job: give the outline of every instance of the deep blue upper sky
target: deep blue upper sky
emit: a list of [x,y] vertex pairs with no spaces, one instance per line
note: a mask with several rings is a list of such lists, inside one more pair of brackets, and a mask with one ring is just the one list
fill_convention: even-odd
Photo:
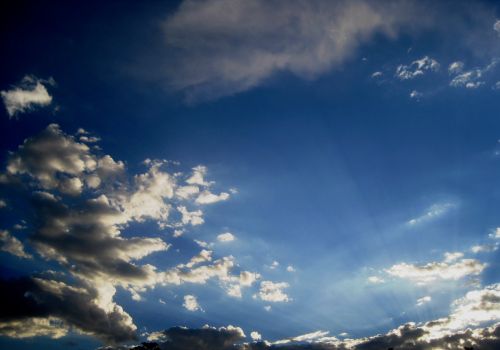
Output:
[[[120,226],[122,237],[158,237],[172,246],[134,261],[134,265],[152,264],[162,271],[187,262],[202,249],[193,240],[212,242],[213,260],[232,255],[237,263],[236,271],[252,271],[262,275],[237,298],[228,296],[224,280],[210,279],[204,284],[153,285],[141,292],[142,301],[131,300],[131,293],[117,283],[113,301],[128,313],[141,334],[180,325],[191,327],[235,325],[273,341],[319,330],[330,331],[331,337],[346,332],[354,338],[384,333],[407,322],[425,322],[453,314],[452,302],[470,292],[500,282],[496,234],[499,223],[500,117],[500,32],[493,29],[500,12],[497,2],[423,2],[409,15],[380,1],[365,15],[350,20],[370,23],[370,14],[379,11],[386,22],[398,16],[389,36],[377,24],[363,32],[334,33],[356,42],[346,48],[334,41],[324,67],[307,53],[316,48],[309,34],[283,34],[289,27],[264,27],[271,16],[286,16],[283,6],[294,12],[296,3],[272,2],[248,14],[257,25],[228,22],[222,10],[200,15],[197,8],[211,4],[171,2],[116,2],[79,4],[64,2],[21,2],[0,5],[2,61],[0,91],[12,91],[27,74],[42,82],[52,97],[52,103],[10,116],[4,108],[0,113],[0,141],[2,173],[24,139],[35,137],[53,122],[69,139],[80,127],[101,138],[96,154],[108,154],[125,163],[127,177],[147,172],[143,159],[167,159],[181,164],[164,166],[168,173],[183,172],[178,182],[187,180],[194,166],[205,165],[212,193],[230,193],[230,198],[207,206],[187,202],[188,211],[203,209],[203,225],[186,225],[182,237],[172,238],[174,227],[159,228],[155,218],[133,219]],[[3,277],[33,276],[46,268],[66,272],[65,283],[79,285],[84,279],[62,263],[40,255],[31,238],[42,225],[31,197],[35,191],[49,191],[28,173],[19,174],[24,185],[2,184],[0,195],[7,205],[0,209],[1,228],[22,241],[31,259],[0,252]],[[2,333],[0,348],[65,347],[70,340],[89,350],[100,344],[93,336],[82,336],[77,327],[58,341],[43,337],[17,339]],[[288,301],[274,302],[259,297],[263,281],[284,282]],[[67,206],[107,193],[104,189],[67,198]],[[202,310],[189,311],[182,304],[185,295],[195,295]],[[457,277],[444,277],[449,269],[463,270],[464,259],[472,259],[472,269]],[[268,54],[282,55],[265,71],[255,60],[269,60]],[[237,238],[231,242],[217,242],[217,235],[229,231]],[[394,268],[403,262],[414,267],[411,277]],[[425,57],[439,64],[439,68],[411,63]],[[410,72],[423,71],[405,79],[397,75],[401,64]],[[465,65],[460,72],[448,71],[451,64],[458,61]],[[429,282],[417,274],[439,269]],[[344,6],[340,1],[331,16],[334,23]],[[233,81],[233,63],[245,78]],[[463,256],[446,260],[444,253],[462,252]],[[302,16],[319,16],[316,9],[306,9]],[[491,251],[474,252],[471,247],[480,245]],[[169,221],[180,215],[173,204]],[[418,298],[431,297],[425,304],[416,306]],[[499,321],[499,306],[489,320]],[[12,228],[25,219],[25,230]],[[312,46],[302,51],[300,39]],[[451,83],[462,74],[464,83]],[[310,62],[301,66],[294,58]],[[418,18],[422,10],[429,18]]]

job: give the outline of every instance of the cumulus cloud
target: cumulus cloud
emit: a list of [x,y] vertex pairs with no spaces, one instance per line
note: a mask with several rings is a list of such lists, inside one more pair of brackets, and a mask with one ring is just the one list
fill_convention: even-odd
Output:
[[21,258],[26,258],[28,259],[33,257],[29,254],[27,254],[24,249],[24,245],[17,238],[12,236],[7,230],[0,230],[0,251],[4,251]]
[[475,89],[486,84],[486,80],[493,70],[495,70],[497,66],[500,61],[499,59],[493,59],[489,64],[483,67],[479,67],[464,72],[454,77],[451,81],[449,85],[456,88],[460,87],[464,87],[468,89]]
[[188,100],[193,101],[216,98],[244,91],[259,85],[276,72],[288,71],[300,77],[311,79],[344,63],[355,54],[358,48],[377,34],[394,37],[402,26],[417,24],[413,19],[417,10],[412,2],[392,3],[388,6],[370,1],[322,1],[311,3],[298,0],[282,2],[272,2],[260,0],[250,1],[236,1],[220,0],[202,1],[188,0],[181,3],[177,11],[167,18],[164,24],[166,42],[176,61],[167,70],[171,88],[185,92]]
[[182,216],[181,220],[184,225],[190,224],[193,226],[200,225],[204,223],[204,220],[202,216],[203,214],[204,213],[200,210],[190,211],[184,206],[180,206],[176,209],[180,212]]
[[453,62],[449,65],[448,70],[449,74],[453,74],[454,75],[458,74],[462,72],[464,68],[464,63],[460,61],[457,61]]
[[220,242],[228,242],[236,240],[235,239],[235,237],[232,233],[228,232],[224,232],[226,233],[222,233],[217,236],[217,240]]
[[50,105],[52,101],[52,97],[47,90],[46,85],[54,84],[53,79],[45,80],[39,79],[33,76],[25,76],[19,84],[12,86],[10,90],[0,91],[1,96],[9,117],[13,118],[16,114],[28,112],[33,110],[37,107],[41,107]]
[[486,268],[487,264],[474,259],[459,259],[459,256],[452,256],[448,255],[443,262],[432,262],[424,265],[420,265],[404,263],[394,265],[385,271],[390,275],[396,277],[409,280],[419,284],[425,284],[440,280],[457,280],[469,276],[477,276]]
[[[37,252],[37,257],[56,262],[71,278],[71,283],[38,278],[30,282],[29,289],[44,297],[50,292],[43,310],[9,318],[0,313],[1,328],[3,335],[25,337],[38,335],[61,336],[74,329],[98,337],[107,343],[133,339],[136,329],[131,317],[113,300],[118,287],[129,291],[134,300],[142,300],[141,293],[158,285],[203,284],[214,278],[227,293],[233,293],[251,285],[259,274],[246,271],[233,271],[235,264],[233,256],[223,257],[212,261],[212,251],[203,250],[187,262],[162,271],[153,265],[142,263],[141,259],[154,253],[167,251],[171,245],[159,237],[121,235],[122,231],[133,223],[141,223],[147,220],[156,221],[161,227],[170,226],[183,231],[182,225],[198,225],[203,223],[202,211],[189,212],[184,204],[195,204],[192,198],[182,198],[178,191],[177,176],[164,170],[165,161],[146,161],[147,171],[133,176],[126,173],[125,164],[88,147],[74,136],[66,134],[55,124],[51,124],[38,135],[28,139],[8,157],[5,175],[9,183],[22,183],[28,192],[35,215],[29,226],[35,229],[26,241]],[[20,241],[5,231],[0,231],[0,248],[21,257],[29,257]],[[197,167],[187,181],[208,187],[211,183],[204,179],[205,167]],[[171,223],[169,214],[174,203],[182,216],[181,223]],[[72,303],[81,303],[81,307],[75,307],[74,314],[67,310]],[[22,293],[18,298],[28,291],[13,287],[12,293]],[[61,326],[57,330],[48,328],[52,321]],[[89,135],[85,130],[79,130],[76,135]],[[23,330],[27,327],[35,327],[32,333]],[[60,299],[60,304],[53,302],[54,295]],[[76,313],[83,313],[78,321]]]
[[251,339],[254,341],[258,341],[262,340],[262,338],[261,334],[256,331],[252,331],[250,334]]
[[185,295],[184,298],[184,302],[183,304],[184,308],[185,308],[190,311],[197,311],[201,309],[198,303],[197,298],[193,295]]
[[257,295],[261,300],[271,302],[286,302],[290,301],[290,299],[283,289],[289,288],[289,284],[285,282],[262,281],[260,285],[259,291]]
[[440,64],[434,59],[426,56],[418,60],[413,61],[410,65],[399,65],[396,70],[395,75],[398,79],[403,80],[410,80],[423,75],[428,72],[437,72],[440,68]]

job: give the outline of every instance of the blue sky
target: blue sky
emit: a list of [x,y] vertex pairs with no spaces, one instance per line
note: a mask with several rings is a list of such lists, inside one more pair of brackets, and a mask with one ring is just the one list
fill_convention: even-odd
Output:
[[[228,349],[258,346],[300,348],[311,342],[328,349],[367,349],[377,345],[434,347],[452,333],[468,344],[494,348],[497,338],[484,335],[495,330],[500,319],[498,184],[500,145],[500,10],[496,2],[258,1],[209,1],[88,3],[84,6],[57,2],[4,4],[2,11],[3,72],[0,82],[2,105],[0,120],[0,255],[2,299],[12,301],[0,313],[0,346],[12,349],[63,348],[95,349],[103,345],[127,346],[149,340],[159,342],[163,349],[177,349],[176,326],[183,326],[197,338],[209,331],[230,339]],[[404,329],[424,332],[422,336],[406,339]],[[388,335],[398,330],[398,343]]]

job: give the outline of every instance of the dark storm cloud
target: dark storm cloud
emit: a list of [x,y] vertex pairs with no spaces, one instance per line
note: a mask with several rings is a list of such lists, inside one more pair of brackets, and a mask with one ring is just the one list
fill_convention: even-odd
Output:
[[[73,287],[58,281],[26,277],[12,280],[0,280],[0,334],[22,338],[41,334],[37,328],[41,326],[54,328],[47,334],[57,337],[64,335],[72,327],[84,333],[92,335],[108,343],[112,343],[135,340],[135,328],[129,315],[124,312],[119,306],[115,305],[112,310],[106,311],[99,307],[94,301],[97,296],[97,292],[90,288]],[[51,318],[49,323],[35,321]],[[43,333],[47,333],[45,328]]]

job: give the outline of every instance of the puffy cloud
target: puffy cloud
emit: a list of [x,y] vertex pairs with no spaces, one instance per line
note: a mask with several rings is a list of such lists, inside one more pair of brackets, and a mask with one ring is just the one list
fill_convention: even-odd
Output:
[[202,218],[203,213],[201,210],[189,211],[188,210],[185,206],[180,206],[176,209],[180,212],[182,216],[181,220],[184,225],[190,224],[193,226],[200,225],[204,223],[204,221],[203,216]]
[[50,105],[52,101],[52,97],[48,92],[46,86],[43,84],[55,84],[51,79],[47,81],[39,79],[33,76],[25,76],[18,85],[14,85],[11,90],[1,91],[0,94],[6,109],[9,116],[13,117],[17,114],[31,111],[37,107],[41,107]]
[[192,174],[186,181],[189,185],[193,185],[208,186],[211,184],[205,180],[204,178],[207,172],[207,168],[204,166],[197,166],[192,169],[193,170]]
[[288,272],[295,272],[296,270],[292,265],[288,265],[286,269]]
[[187,310],[192,311],[197,311],[201,309],[199,305],[196,297],[192,295],[185,295],[184,297],[184,301],[183,305]]
[[191,258],[189,262],[186,264],[181,264],[177,266],[180,267],[186,267],[191,268],[196,265],[200,263],[206,262],[212,260],[212,251],[207,250],[203,249],[199,254]]
[[469,276],[477,276],[486,268],[487,264],[474,259],[465,259],[455,260],[458,258],[454,255],[450,261],[450,256],[447,256],[443,262],[433,262],[423,265],[419,265],[404,263],[394,265],[385,271],[390,275],[396,277],[410,280],[419,284],[425,284],[439,280],[457,280]]
[[289,287],[289,283],[284,282],[261,281],[260,288],[257,296],[262,300],[272,302],[286,302],[290,301],[289,296],[282,290]]
[[250,334],[251,339],[254,341],[258,341],[262,340],[262,338],[261,334],[256,331],[252,331]]
[[230,195],[226,192],[222,192],[218,195],[214,194],[207,190],[206,190],[202,192],[201,192],[199,196],[196,199],[196,203],[199,204],[212,204],[220,201],[224,201],[228,199],[229,199]]
[[458,75],[451,80],[450,86],[455,87],[464,87],[470,89],[475,89],[485,84],[485,81],[487,77],[497,66],[500,61],[499,59],[493,59],[487,66],[481,67],[466,71]]
[[7,207],[7,204],[5,200],[1,199],[0,200],[0,209],[3,208]]
[[[167,72],[171,88],[184,91],[188,100],[193,101],[216,98],[247,90],[258,85],[277,72],[288,71],[300,77],[311,79],[343,63],[355,54],[359,46],[379,33],[393,37],[403,24],[417,24],[413,19],[417,10],[412,2],[393,3],[389,6],[370,1],[321,1],[312,3],[300,1],[272,2],[262,0],[250,1],[237,1],[219,0],[203,1],[187,0],[182,3],[174,14],[168,17],[164,24],[165,38],[175,63],[168,66]],[[315,23],[314,29],[310,24]]]
[[14,237],[6,230],[0,230],[0,251],[4,251],[21,258],[32,258],[32,256],[24,251],[24,246],[21,241]]
[[[153,253],[165,251],[171,246],[158,237],[123,236],[122,232],[130,223],[140,223],[146,220],[157,221],[160,227],[175,227],[179,233],[185,224],[197,225],[203,222],[201,210],[189,212],[181,201],[190,199],[178,194],[177,175],[172,175],[162,169],[165,161],[145,161],[148,170],[132,177],[128,175],[123,162],[114,160],[110,155],[98,156],[97,151],[64,132],[55,124],[51,124],[38,135],[28,139],[8,158],[5,177],[11,182],[24,183],[24,188],[31,193],[31,201],[35,214],[30,226],[35,230],[27,241],[43,259],[57,261],[64,271],[68,271],[73,285],[61,282],[37,279],[28,287],[44,297],[50,293],[42,311],[9,318],[0,313],[2,334],[9,336],[33,336],[38,335],[61,336],[73,329],[96,336],[106,342],[116,342],[133,339],[135,327],[130,316],[112,300],[118,287],[128,290],[134,300],[141,300],[141,293],[158,285],[177,285],[185,283],[205,284],[209,279],[216,279],[227,293],[252,284],[231,270],[235,267],[234,257],[223,257],[212,262],[211,250],[203,250],[188,262],[161,272],[154,265],[140,263],[141,259]],[[6,231],[1,231],[0,238],[1,248],[22,257],[28,257],[21,243]],[[189,182],[209,184],[203,177],[206,172],[205,167],[196,167]],[[169,215],[173,202],[182,214],[181,223],[170,224]],[[74,314],[68,310],[70,303],[92,304],[88,307],[75,305]],[[22,293],[16,297],[21,298],[25,291],[15,287],[11,293]],[[62,304],[52,303],[53,295],[57,295]],[[31,333],[22,328],[30,325],[34,327]],[[85,130],[78,130],[77,135],[89,135]],[[78,321],[77,313],[83,313]],[[53,323],[58,327],[48,328]]]
[[261,277],[260,274],[254,272],[246,271],[242,271],[241,273],[240,271],[239,281],[240,285],[245,286],[251,286],[255,281]]
[[424,297],[417,299],[417,303],[416,304],[417,306],[421,306],[425,304],[430,302],[432,300],[431,296],[424,296]]
[[236,240],[235,239],[235,237],[232,233],[228,232],[224,232],[226,233],[222,233],[217,236],[217,240],[220,242],[228,242]]
[[448,70],[449,74],[453,74],[454,75],[458,74],[462,72],[464,68],[464,63],[460,61],[455,61],[449,65]]
[[377,71],[371,74],[371,78],[379,78],[383,76],[383,73],[379,71]]
[[7,174],[11,176],[22,175],[26,174],[37,180],[43,189],[58,189],[64,192],[69,189],[73,194],[78,184],[71,184],[72,179],[85,173],[90,172],[96,169],[97,163],[95,157],[91,154],[88,146],[82,143],[76,142],[73,137],[67,135],[62,132],[57,124],[51,124],[37,136],[26,140],[9,158],[7,166]]
[[0,318],[0,335],[22,338],[43,335],[57,338],[66,334],[70,328],[74,328],[83,333],[95,336],[106,342],[111,343],[134,340],[136,328],[130,316],[119,306],[114,304],[106,310],[100,307],[96,301],[97,297],[97,291],[88,286],[84,288],[70,286],[62,282],[37,278],[22,278],[14,280],[0,280],[0,293],[1,299],[8,302],[4,304]]
[[200,191],[198,186],[188,185],[189,186],[185,186],[179,187],[177,188],[175,193],[177,197],[179,197],[183,199],[187,199],[199,193],[199,191]]
[[423,75],[427,72],[437,72],[440,68],[440,64],[436,60],[426,56],[418,60],[413,61],[410,65],[399,65],[396,70],[395,76],[401,80],[410,80]]

